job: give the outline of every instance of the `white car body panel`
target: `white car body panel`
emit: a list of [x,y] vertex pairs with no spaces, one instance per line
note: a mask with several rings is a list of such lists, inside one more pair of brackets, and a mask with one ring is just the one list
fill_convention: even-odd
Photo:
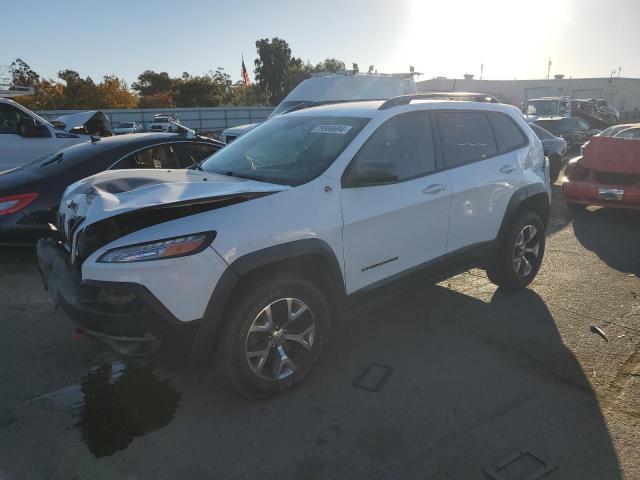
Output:
[[[391,276],[432,260],[445,254],[449,219],[450,187],[446,171],[399,183],[372,187],[346,188],[342,190],[342,209],[344,225],[344,252],[347,290],[348,294]],[[425,193],[426,188],[434,185],[445,185],[444,190],[433,194]]]

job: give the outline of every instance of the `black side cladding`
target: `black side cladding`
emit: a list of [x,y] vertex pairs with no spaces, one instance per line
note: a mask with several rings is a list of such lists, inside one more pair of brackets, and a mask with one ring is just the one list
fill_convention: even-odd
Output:
[[80,263],[102,246],[133,232],[155,225],[180,218],[233,205],[272,194],[277,192],[257,192],[205,198],[152,206],[110,217],[90,225],[79,235],[77,247],[77,258]]

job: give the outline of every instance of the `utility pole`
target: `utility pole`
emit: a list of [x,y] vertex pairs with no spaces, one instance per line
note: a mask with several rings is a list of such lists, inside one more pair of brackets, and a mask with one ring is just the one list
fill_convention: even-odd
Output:
[[482,80],[483,78],[483,74],[484,64],[481,64],[480,71],[480,75],[479,79]]
[[547,77],[545,78],[550,79],[550,71],[552,63],[551,59],[549,56],[548,62],[548,66]]

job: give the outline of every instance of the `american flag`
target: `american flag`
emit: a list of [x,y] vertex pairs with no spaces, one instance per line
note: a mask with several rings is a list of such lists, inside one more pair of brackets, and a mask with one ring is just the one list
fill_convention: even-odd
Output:
[[244,61],[243,56],[242,58],[242,63],[241,72],[242,80],[244,85],[247,86],[251,85],[251,83]]

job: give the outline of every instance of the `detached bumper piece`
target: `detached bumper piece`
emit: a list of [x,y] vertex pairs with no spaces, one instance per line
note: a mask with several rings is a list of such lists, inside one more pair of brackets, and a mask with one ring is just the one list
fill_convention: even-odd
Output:
[[56,305],[64,311],[72,321],[85,332],[111,349],[121,354],[129,356],[145,356],[155,353],[167,340],[191,342],[198,322],[191,322],[184,324],[180,322],[143,286],[131,283],[82,281],[79,267],[69,263],[69,254],[60,243],[52,239],[38,240],[37,247],[38,267],[45,285]]

